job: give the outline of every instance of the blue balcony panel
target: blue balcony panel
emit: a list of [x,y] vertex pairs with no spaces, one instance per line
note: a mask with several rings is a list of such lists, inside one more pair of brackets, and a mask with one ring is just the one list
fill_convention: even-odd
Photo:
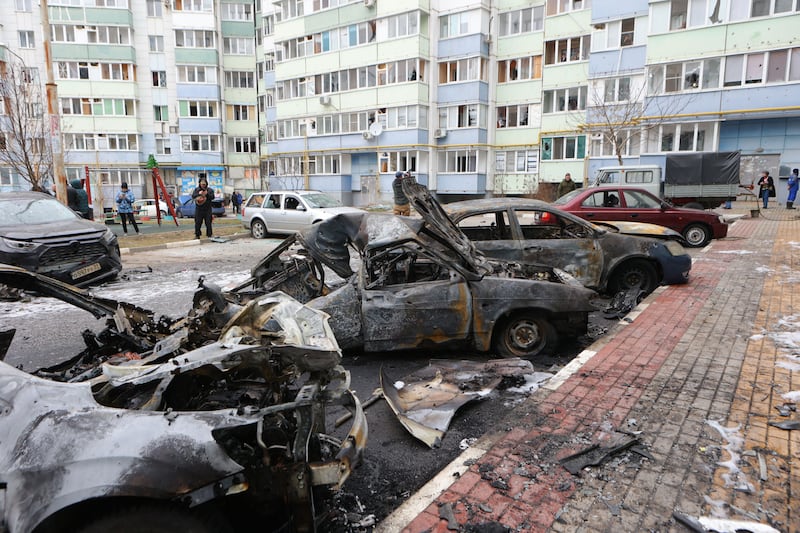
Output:
[[440,194],[484,194],[486,191],[486,174],[452,174],[438,173],[436,192]]

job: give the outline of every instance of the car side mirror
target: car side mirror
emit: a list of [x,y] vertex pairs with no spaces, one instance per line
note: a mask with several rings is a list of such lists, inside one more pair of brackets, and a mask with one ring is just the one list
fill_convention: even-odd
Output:
[[295,210],[302,211],[306,211],[306,208],[302,205],[298,205],[295,209]]

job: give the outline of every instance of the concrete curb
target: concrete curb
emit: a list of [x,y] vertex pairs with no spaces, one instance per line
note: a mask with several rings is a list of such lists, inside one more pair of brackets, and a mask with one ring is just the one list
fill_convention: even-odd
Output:
[[[123,255],[166,249],[189,247],[205,243],[212,242],[210,238],[202,238],[200,239],[194,239],[183,241],[177,241],[148,246],[120,248],[120,253]],[[246,232],[222,236],[219,238],[232,239],[237,239],[250,236],[250,234]]]

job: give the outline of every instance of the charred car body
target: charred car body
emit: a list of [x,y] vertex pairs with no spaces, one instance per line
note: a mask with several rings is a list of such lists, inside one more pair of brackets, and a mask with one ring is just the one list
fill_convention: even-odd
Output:
[[[282,290],[331,316],[330,324],[342,348],[369,351],[384,351],[419,348],[464,347],[482,352],[494,351],[507,356],[529,357],[555,348],[561,337],[577,337],[585,333],[594,294],[565,272],[542,266],[521,267],[517,264],[487,260],[449,220],[435,201],[422,197],[429,207],[423,219],[368,213],[343,214],[319,223],[301,235],[288,238],[253,269],[252,277],[229,292],[228,297],[238,302],[244,302],[265,292]],[[345,281],[338,286],[325,283],[325,265]],[[350,245],[359,252],[355,271],[351,266]],[[302,252],[290,254],[296,241],[302,243]]]
[[[326,517],[326,501],[358,462],[366,440],[366,422],[359,402],[349,391],[349,374],[340,366],[341,354],[324,315],[281,293],[269,294],[238,307],[225,300],[218,288],[200,281],[190,313],[181,319],[154,318],[152,312],[127,304],[100,298],[66,284],[15,267],[0,265],[0,283],[63,300],[108,321],[101,333],[83,332],[86,349],[65,362],[29,374],[0,361],[0,502],[0,530],[12,533],[70,531],[126,531],[131,522],[153,531],[209,532],[239,530],[255,521],[281,531],[316,531]],[[340,440],[326,433],[325,409],[335,403],[354,414],[349,432]],[[14,330],[0,333],[1,357],[6,356]]]
[[615,222],[594,224],[541,201],[518,198],[495,198],[464,201],[447,204],[444,209],[463,232],[489,257],[524,263],[542,263],[563,269],[587,287],[602,292],[611,294],[636,288],[648,294],[660,284],[683,284],[688,282],[692,259],[681,244],[682,236],[671,229],[655,225],[631,222]]

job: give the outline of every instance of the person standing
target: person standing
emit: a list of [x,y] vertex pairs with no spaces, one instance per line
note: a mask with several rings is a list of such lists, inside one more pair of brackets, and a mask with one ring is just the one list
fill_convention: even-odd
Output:
[[769,197],[775,195],[774,182],[768,171],[763,171],[760,178],[757,183],[759,187],[759,195],[762,199],[763,209],[767,209]]
[[215,196],[214,190],[208,187],[208,183],[206,178],[201,178],[197,187],[193,190],[192,197],[196,203],[195,216],[195,237],[200,239],[202,226],[205,222],[206,231],[206,235],[209,239],[213,236],[212,219],[212,202]]
[[128,190],[128,185],[126,182],[122,182],[120,191],[117,195],[115,200],[117,205],[117,211],[120,215],[124,235],[128,235],[127,226],[129,220],[138,236],[140,233],[133,211],[133,204],[135,201],[135,196],[132,192]]
[[403,180],[410,176],[408,173],[404,173],[401,171],[396,171],[395,178],[392,183],[394,205],[393,210],[393,215],[404,216],[410,216],[410,203],[402,188]]
[[794,209],[793,204],[796,198],[800,184],[800,177],[799,175],[800,169],[795,168],[790,175],[787,182],[788,188],[788,193],[786,205],[786,209]]
[[233,208],[234,214],[240,214],[241,210],[242,197],[241,194],[234,190],[231,197],[231,201]]
[[88,202],[88,194],[84,188],[81,180],[76,178],[69,181],[69,183],[72,190],[72,194],[68,196],[71,203],[70,207],[78,213],[85,219],[91,219],[91,213]]
[[559,184],[557,188],[557,198],[561,197],[577,188],[577,186],[575,182],[571,180],[571,173],[566,173],[563,180]]

